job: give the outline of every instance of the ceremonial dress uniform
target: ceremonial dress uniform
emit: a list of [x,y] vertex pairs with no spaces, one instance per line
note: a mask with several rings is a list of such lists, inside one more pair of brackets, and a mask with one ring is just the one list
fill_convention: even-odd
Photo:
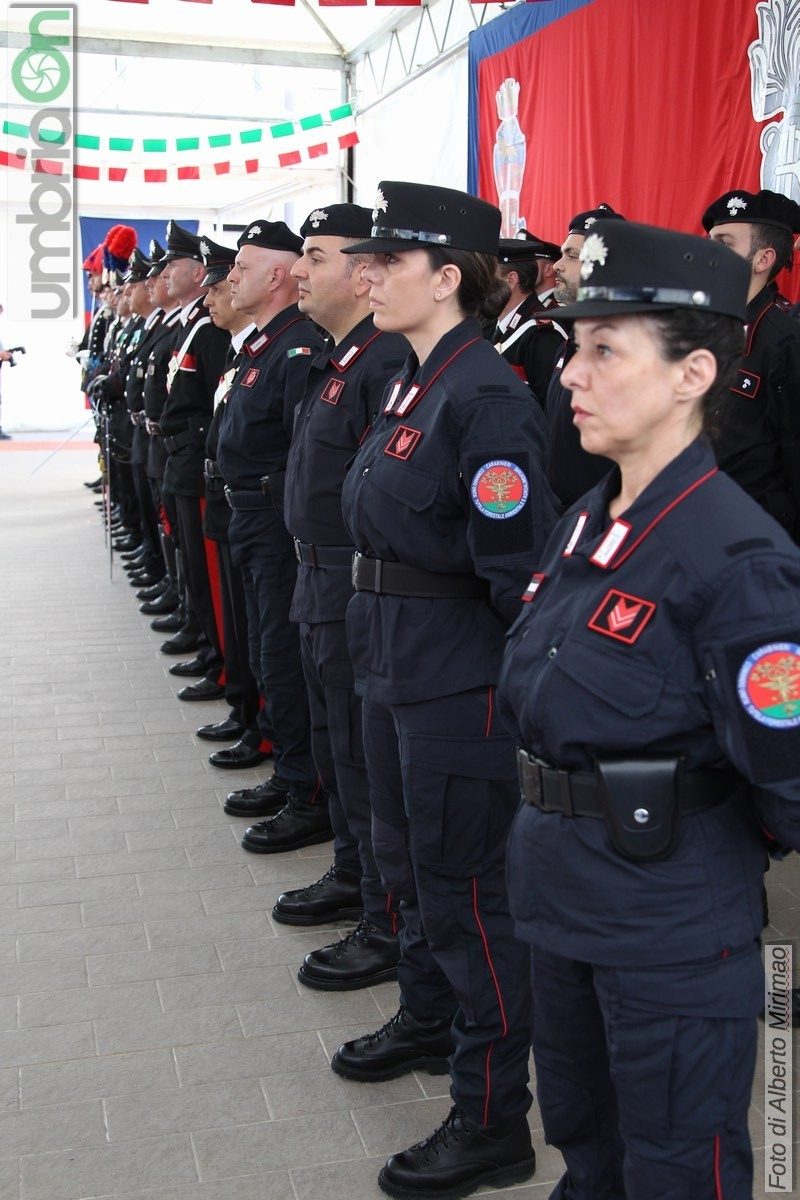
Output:
[[[482,337],[479,321],[470,316],[445,331],[421,365],[412,352],[345,479],[342,501],[346,527],[357,550],[353,566],[356,594],[347,609],[347,626],[357,690],[363,698],[364,734],[372,800],[374,850],[384,883],[401,901],[401,1002],[415,1017],[453,1019],[452,1096],[456,1107],[438,1135],[456,1156],[429,1184],[432,1188],[527,1178],[534,1167],[526,1125],[529,998],[524,950],[513,937],[506,896],[504,862],[506,839],[517,803],[513,741],[496,712],[495,694],[505,629],[518,612],[526,571],[537,562],[555,513],[543,471],[544,421],[527,390]],[[386,181],[380,185],[372,239],[351,250],[398,253],[437,241],[491,254],[499,231],[499,211],[459,192]],[[485,1174],[487,1163],[460,1161],[458,1146],[467,1129],[518,1138],[519,1153],[506,1159],[509,1174]],[[386,1191],[401,1196],[428,1167],[429,1149],[414,1148],[390,1159],[379,1180]],[[359,1079],[360,1046],[349,1042],[334,1055],[334,1069]]]
[[[167,457],[164,469],[163,490],[174,497],[177,520],[178,539],[191,607],[207,643],[197,657],[207,670],[218,670],[222,663],[213,595],[214,585],[210,577],[202,528],[202,511],[204,503],[204,477],[205,439],[213,411],[213,397],[221,375],[230,338],[227,332],[212,325],[203,305],[202,293],[182,308],[166,379],[167,397],[159,422]],[[167,263],[177,259],[195,259],[202,264],[198,238],[170,221],[167,232]]]
[[[552,299],[552,290],[544,299],[532,290],[510,314],[500,318],[493,341],[498,351],[527,385],[543,409],[558,355],[563,347],[567,334],[558,322],[557,305]],[[550,261],[559,258],[560,250],[553,244],[545,243],[529,235],[527,239],[501,239],[499,261],[501,268],[536,267],[539,259]],[[542,309],[548,309],[547,315],[543,315]]]
[[[370,314],[358,323],[335,345],[328,345],[311,363],[304,395],[296,410],[292,443],[287,462],[284,509],[287,528],[294,538],[299,567],[290,617],[299,623],[302,658],[310,705],[313,756],[328,798],[334,837],[335,886],[341,892],[342,880],[359,881],[364,913],[364,933],[380,944],[376,931],[395,935],[398,919],[395,904],[381,882],[372,849],[370,793],[363,747],[361,701],[355,693],[345,622],[346,607],[353,595],[351,568],[353,548],[341,514],[341,494],[347,463],[353,458],[376,417],[387,381],[401,369],[410,347],[403,337],[378,331]],[[300,971],[301,982],[324,988],[364,986],[395,976],[397,941],[392,937],[386,940],[386,954],[376,952],[378,969],[363,976],[351,975],[346,952],[349,944],[309,955]],[[336,205],[315,212],[300,230],[303,237],[370,235],[371,213],[354,205]],[[287,896],[279,898],[275,916],[284,920],[284,907],[292,915]]]
[[[764,1001],[759,945],[764,847],[760,823],[800,845],[800,555],[783,531],[716,467],[710,444],[703,435],[683,449],[614,520],[607,514],[621,487],[618,469],[574,505],[555,528],[509,637],[500,690],[501,710],[518,729],[523,798],[509,842],[509,889],[518,934],[532,945],[533,1044],[545,1137],[563,1153],[568,1171],[551,1195],[576,1200],[712,1200],[751,1197],[752,1167],[747,1118],[756,1047],[755,1016]],[[626,293],[633,312],[699,305],[715,313],[744,315],[745,271],[724,247],[704,252],[702,240],[646,227],[597,222],[607,263],[594,260],[585,299],[567,310],[572,317],[624,314]]]

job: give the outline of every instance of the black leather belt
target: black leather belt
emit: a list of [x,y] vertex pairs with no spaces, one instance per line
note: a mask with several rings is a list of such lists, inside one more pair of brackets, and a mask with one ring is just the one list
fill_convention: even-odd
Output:
[[173,453],[180,449],[197,441],[199,435],[203,434],[204,430],[201,428],[197,430],[189,430],[172,435],[164,437],[164,445],[168,453]]
[[367,591],[381,594],[425,598],[486,598],[489,593],[488,584],[474,575],[452,574],[425,571],[402,564],[365,556],[357,552],[353,556],[352,581],[356,591]]
[[354,553],[352,547],[324,546],[301,542],[294,538],[295,553],[299,563],[315,567],[323,566],[344,567],[350,567]]
[[[518,753],[518,765],[521,793],[525,802],[543,812],[559,813],[569,817],[606,818],[601,780],[593,773],[562,770],[547,764],[521,749]],[[701,769],[683,773],[678,776],[678,813],[685,814],[702,811],[728,799],[742,777],[732,769]]]
[[235,510],[261,510],[272,509],[272,505],[268,496],[260,491],[235,491],[226,485],[224,491],[228,505]]
[[206,458],[204,462],[204,476],[207,482],[217,479],[221,479],[223,478],[215,460],[208,458]]

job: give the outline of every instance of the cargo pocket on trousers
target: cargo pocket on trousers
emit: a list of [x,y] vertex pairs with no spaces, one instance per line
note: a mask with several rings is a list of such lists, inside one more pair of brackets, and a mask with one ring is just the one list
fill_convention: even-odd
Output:
[[456,877],[466,877],[475,874],[496,858],[502,858],[517,802],[515,749],[511,738],[503,737],[474,740],[409,734],[404,749],[404,788],[410,828],[410,845],[414,860]]

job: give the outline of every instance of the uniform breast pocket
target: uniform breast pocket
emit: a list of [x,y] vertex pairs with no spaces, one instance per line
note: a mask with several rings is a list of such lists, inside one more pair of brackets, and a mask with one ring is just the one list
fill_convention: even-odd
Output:
[[398,504],[417,512],[421,512],[433,506],[439,486],[438,481],[408,466],[402,467],[380,461],[370,470],[373,484]]
[[618,654],[577,641],[568,641],[557,650],[547,694],[542,697],[548,720],[560,727],[560,740],[564,740],[564,727],[568,723],[575,728],[575,736],[567,739],[582,742],[612,753],[632,749],[640,749],[654,738],[656,716],[665,684],[665,673],[623,650]]

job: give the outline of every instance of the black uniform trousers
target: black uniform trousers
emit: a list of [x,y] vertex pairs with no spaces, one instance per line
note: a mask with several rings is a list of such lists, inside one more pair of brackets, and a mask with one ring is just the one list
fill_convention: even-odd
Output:
[[756,1048],[755,1016],[725,1016],[732,998],[758,994],[761,968],[759,949],[754,943],[739,958],[643,969],[592,965],[555,955],[535,946],[532,950],[534,1045],[538,1098],[547,1142],[559,1147],[568,1170],[551,1194],[551,1200],[721,1200],[752,1200],[752,1159],[747,1124]]
[[174,495],[173,499],[176,513],[178,539],[189,602],[188,607],[207,643],[202,646],[197,655],[206,665],[209,671],[219,670],[222,664],[222,653],[219,641],[202,521],[202,507],[206,501],[198,496]]
[[374,852],[385,886],[399,901],[402,920],[399,980],[402,1000],[414,1015],[432,1019],[455,1012],[453,1027],[455,1050],[451,1061],[452,1097],[475,1123],[487,1127],[525,1114],[532,1101],[527,1087],[530,1038],[530,992],[527,948],[514,938],[505,882],[505,846],[518,801],[514,742],[505,730],[492,732],[493,689],[479,690],[386,708],[364,699],[364,735],[372,801]]
[[353,671],[349,655],[345,621],[300,624],[301,654],[310,707],[312,755],[324,789],[327,793],[332,826],[334,830],[334,864],[340,869],[361,877],[361,891],[365,914],[372,923],[388,931],[398,932],[396,905],[382,884],[372,849],[372,814],[362,728],[362,701],[355,693]]
[[142,538],[148,554],[160,559],[162,555],[159,531],[159,519],[154,503],[152,492],[143,463],[133,463],[131,467],[134,487],[138,503],[141,523]]
[[223,636],[222,640],[225,674],[225,696],[236,720],[245,727],[247,741],[256,746],[261,745],[264,740],[258,725],[258,716],[261,705],[257,683],[250,668],[248,631],[244,588],[240,572],[232,563],[229,543],[215,540],[220,577]]
[[301,663],[298,627],[288,619],[296,578],[296,560],[293,552],[273,553],[266,538],[260,540],[260,513],[231,539],[232,562],[241,571],[246,603],[250,667],[259,685],[263,706],[258,718],[262,736],[273,743],[275,772],[303,798],[327,802],[320,790],[311,754],[308,701]]

